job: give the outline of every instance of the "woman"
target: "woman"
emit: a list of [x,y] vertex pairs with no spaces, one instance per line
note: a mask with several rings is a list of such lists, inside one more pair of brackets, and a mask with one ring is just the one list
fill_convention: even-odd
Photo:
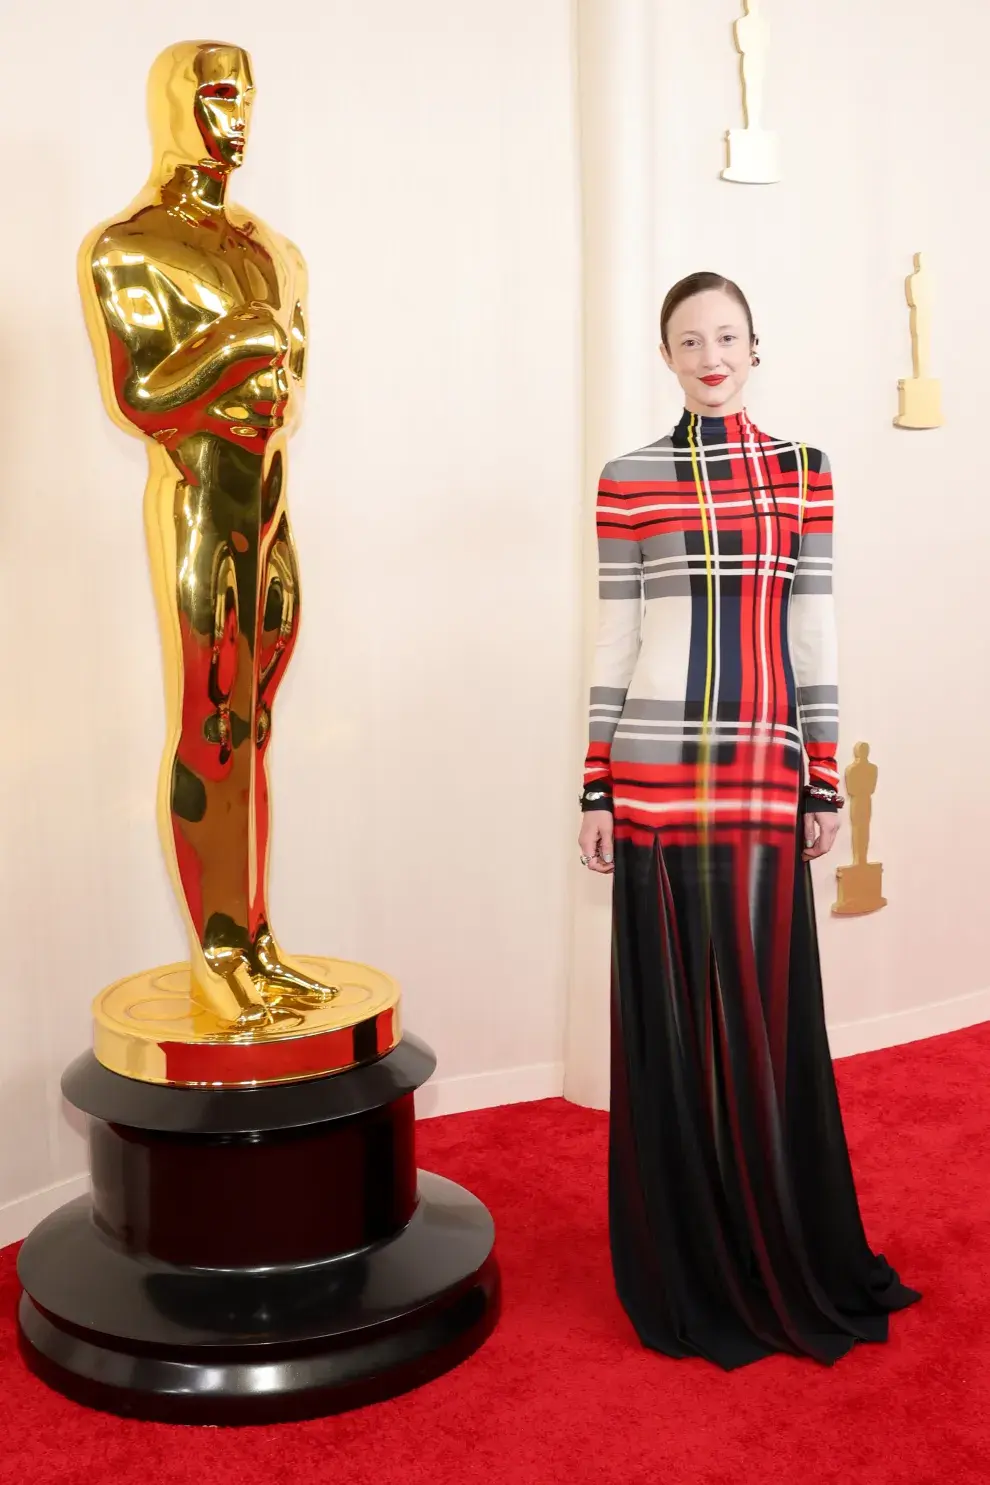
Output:
[[831,592],[832,490],[828,460],[814,448],[761,434],[744,412],[744,384],[758,359],[750,306],[735,283],[701,272],[671,288],[661,311],[662,356],[684,389],[685,411],[672,434],[605,467],[599,488],[600,617],[580,839],[582,860],[591,870],[615,873],[609,1235],[618,1294],[644,1344],[673,1357],[700,1355],[728,1370],[782,1350],[832,1364],[856,1342],[886,1340],[889,1313],[920,1298],[866,1242],[849,1161],[826,1036],[808,861],[829,851],[838,828],[837,667]]

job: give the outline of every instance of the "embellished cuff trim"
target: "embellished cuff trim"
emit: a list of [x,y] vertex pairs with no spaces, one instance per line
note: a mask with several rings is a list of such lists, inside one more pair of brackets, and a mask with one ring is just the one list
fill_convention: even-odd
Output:
[[613,811],[613,798],[611,785],[608,781],[596,780],[586,785],[580,799],[580,807],[583,812],[602,810]]
[[845,802],[838,790],[829,785],[813,781],[805,786],[804,793],[803,807],[805,812],[818,813],[827,813],[836,812],[842,808]]

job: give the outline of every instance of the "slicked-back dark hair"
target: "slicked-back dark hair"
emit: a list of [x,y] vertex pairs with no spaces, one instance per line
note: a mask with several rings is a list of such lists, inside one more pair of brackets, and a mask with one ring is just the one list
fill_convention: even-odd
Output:
[[736,283],[719,274],[705,271],[690,274],[676,283],[668,292],[664,300],[661,312],[661,339],[669,352],[668,329],[671,316],[682,303],[698,294],[713,290],[725,292],[739,304],[746,316],[751,344],[755,342],[754,324],[751,310],[745,295]]

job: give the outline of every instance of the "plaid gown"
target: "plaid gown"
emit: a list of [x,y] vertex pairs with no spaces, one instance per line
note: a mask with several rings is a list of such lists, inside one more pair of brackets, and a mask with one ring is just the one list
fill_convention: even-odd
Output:
[[826,1036],[809,868],[799,857],[804,779],[837,786],[837,665],[831,577],[833,495],[828,460],[816,449],[762,434],[744,413],[724,419],[685,413],[670,436],[606,466],[599,486],[600,613],[585,782],[611,785],[615,824],[609,1235],[618,1294],[644,1344],[674,1357],[700,1355],[729,1370],[781,1350],[833,1363],[857,1341],[885,1341],[889,1313],[920,1298],[867,1243],[859,1211]]

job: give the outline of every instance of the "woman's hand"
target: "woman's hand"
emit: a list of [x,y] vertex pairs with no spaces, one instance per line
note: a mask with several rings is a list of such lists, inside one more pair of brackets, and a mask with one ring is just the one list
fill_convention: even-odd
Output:
[[614,872],[613,817],[610,810],[585,811],[579,838],[579,844],[582,862],[591,870],[603,873]]
[[804,860],[812,860],[824,855],[829,851],[834,843],[839,828],[839,814],[834,811],[817,813],[804,813],[804,828],[805,848],[802,854]]

